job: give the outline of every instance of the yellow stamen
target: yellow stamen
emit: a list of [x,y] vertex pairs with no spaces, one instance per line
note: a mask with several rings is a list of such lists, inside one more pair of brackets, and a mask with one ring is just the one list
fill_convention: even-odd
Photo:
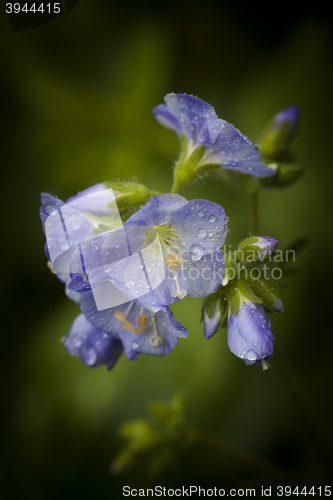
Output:
[[148,317],[145,315],[140,315],[138,318],[138,326],[142,326],[147,324],[148,322]]
[[130,332],[134,332],[134,328],[132,324],[132,323],[126,320],[121,324],[121,325],[124,330]]
[[179,264],[183,263],[182,262],[182,259],[180,255],[178,254],[172,253],[167,256],[165,260],[165,263],[172,273],[173,273],[178,270]]
[[127,319],[125,315],[119,311],[116,311],[113,315],[115,318],[121,321],[126,321],[126,319]]
[[139,326],[134,329],[134,333],[136,334],[140,334],[141,333],[145,330],[146,326],[144,325],[140,325],[142,326]]

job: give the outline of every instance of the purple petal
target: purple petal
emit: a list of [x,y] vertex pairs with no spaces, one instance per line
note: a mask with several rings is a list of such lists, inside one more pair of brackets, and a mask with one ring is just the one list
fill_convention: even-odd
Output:
[[231,351],[237,356],[243,359],[248,364],[258,363],[262,359],[269,359],[273,356],[274,341],[271,329],[271,324],[262,305],[250,302],[246,302],[241,305],[236,315],[230,314],[228,330],[228,344]]
[[91,367],[97,367],[103,364],[105,364],[109,370],[114,366],[122,352],[123,348],[121,341],[117,338],[102,332],[90,323],[83,314],[80,314],[74,322],[68,336],[64,342],[64,344],[70,354],[80,357],[85,364]]

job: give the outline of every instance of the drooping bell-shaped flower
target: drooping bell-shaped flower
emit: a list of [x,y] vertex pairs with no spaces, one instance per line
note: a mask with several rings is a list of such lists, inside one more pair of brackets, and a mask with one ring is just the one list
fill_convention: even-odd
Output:
[[247,365],[261,363],[265,370],[268,366],[267,361],[272,358],[274,347],[274,339],[271,330],[271,323],[266,314],[264,307],[260,304],[249,301],[245,301],[240,306],[235,315],[230,312],[228,328],[228,345],[231,351],[234,354],[244,360]]
[[90,367],[96,367],[104,365],[110,370],[112,369],[123,351],[123,348],[121,340],[98,329],[87,320],[82,313],[74,321],[68,336],[62,341],[70,354],[80,357],[85,364]]
[[81,311],[86,318],[94,327],[108,335],[114,336],[121,340],[125,353],[130,360],[137,356],[139,353],[159,356],[163,356],[171,352],[177,343],[179,338],[184,338],[188,336],[188,332],[173,316],[168,307],[159,310],[151,311],[137,304],[132,301],[112,308],[101,310],[97,309],[95,300],[92,292],[86,292],[82,294],[81,304]]

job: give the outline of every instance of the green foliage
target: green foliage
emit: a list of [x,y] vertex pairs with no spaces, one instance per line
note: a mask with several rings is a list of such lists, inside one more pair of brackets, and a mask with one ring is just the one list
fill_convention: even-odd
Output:
[[246,282],[240,279],[235,279],[228,285],[226,290],[228,298],[230,310],[232,314],[236,314],[240,306],[243,302],[250,301],[261,304],[263,303],[263,300],[253,292]]
[[129,422],[122,425],[120,429],[120,436],[125,442],[124,446],[111,465],[111,469],[113,473],[123,473],[130,469],[142,471],[154,477],[176,460],[181,452],[194,442],[195,436],[188,426],[185,415],[185,405],[183,397],[175,396],[169,405],[155,402],[150,405],[149,409],[152,419],[152,423],[145,420],[138,420]]

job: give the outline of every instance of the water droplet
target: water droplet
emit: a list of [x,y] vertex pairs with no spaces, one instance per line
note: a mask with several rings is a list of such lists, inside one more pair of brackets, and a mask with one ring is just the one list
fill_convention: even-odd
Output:
[[213,214],[209,217],[209,221],[214,222],[216,218],[214,214]]
[[200,209],[198,212],[198,216],[201,217],[205,216],[204,215],[204,211],[203,213]]
[[207,234],[205,230],[203,229],[199,229],[197,235],[198,233],[198,235],[200,239],[204,239],[205,238]]
[[139,343],[135,341],[133,341],[132,344],[132,349],[134,349],[134,350],[139,348]]
[[257,355],[255,351],[251,349],[249,350],[245,353],[246,357],[249,361],[253,361],[257,360]]
[[88,348],[83,355],[83,361],[89,366],[93,366],[97,359],[97,354],[94,348],[92,347],[90,348]]
[[198,245],[192,245],[190,249],[192,261],[197,261],[201,259],[204,254],[204,251],[202,247]]

